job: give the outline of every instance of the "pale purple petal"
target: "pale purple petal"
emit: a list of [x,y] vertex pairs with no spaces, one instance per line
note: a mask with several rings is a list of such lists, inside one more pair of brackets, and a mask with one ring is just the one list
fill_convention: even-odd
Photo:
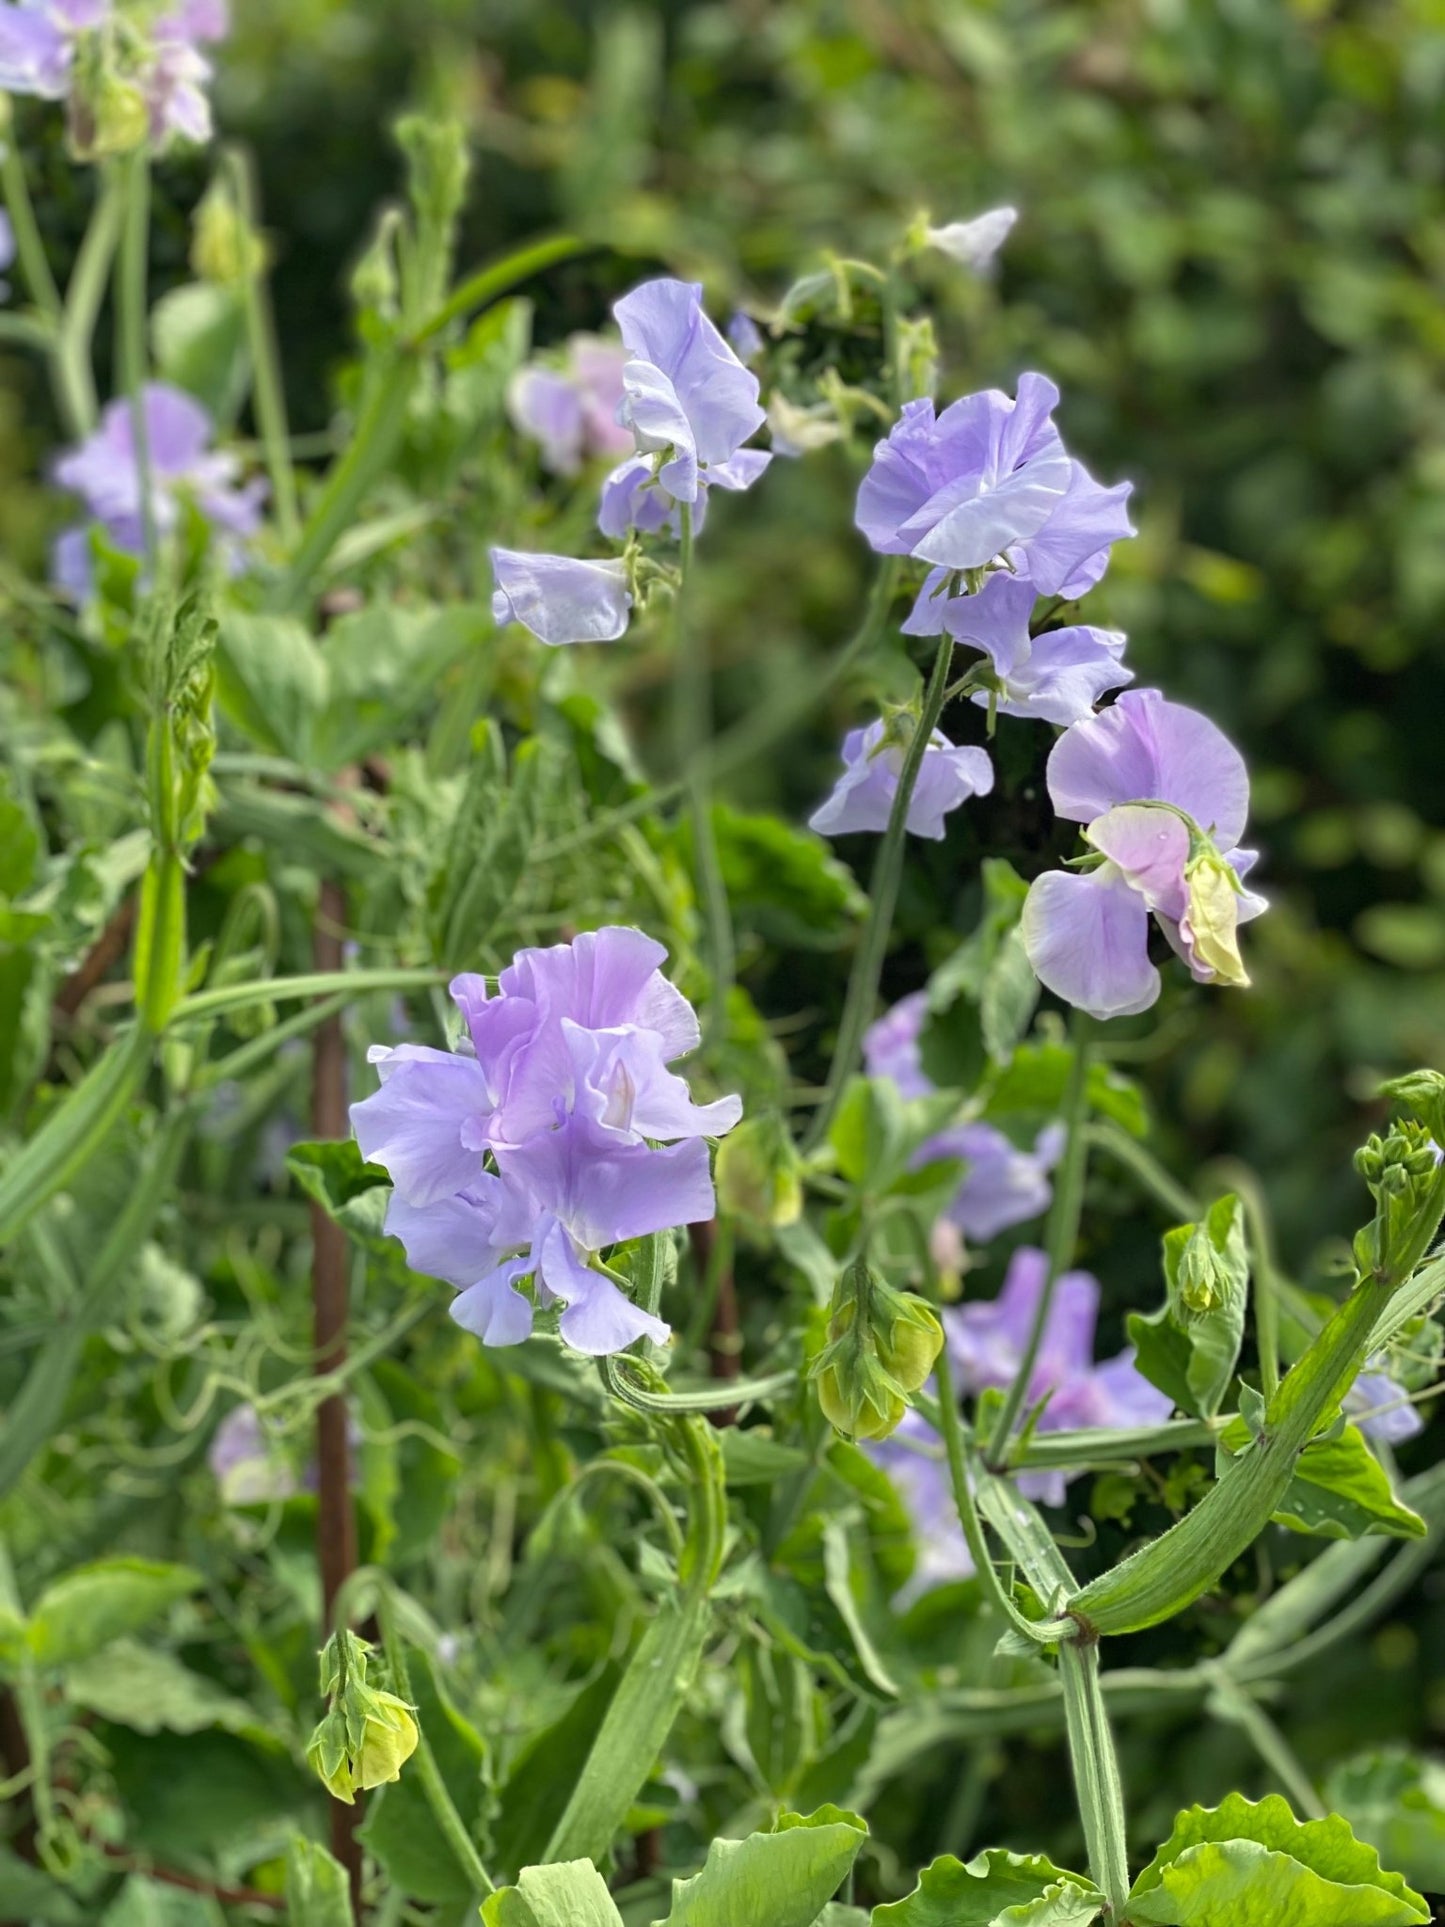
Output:
[[953,569],[980,568],[1043,528],[1060,504],[1069,483],[1070,463],[1060,449],[1001,476],[991,484],[969,475],[937,493],[904,528],[903,534],[913,539],[912,553],[919,559]]
[[1032,1152],[1019,1149],[995,1126],[975,1121],[945,1133],[926,1147],[932,1156],[958,1156],[966,1160],[965,1178],[945,1214],[970,1238],[984,1243],[1002,1231],[1042,1215],[1051,1202],[1052,1190],[1048,1175],[1062,1148],[1058,1131],[1042,1132]]
[[1344,1410],[1368,1437],[1392,1444],[1402,1442],[1419,1434],[1424,1428],[1424,1420],[1401,1386],[1387,1372],[1367,1369],[1358,1376],[1343,1402]]
[[426,1205],[464,1190],[482,1174],[480,1149],[492,1107],[485,1074],[472,1058],[405,1045],[406,1058],[393,1066],[377,1093],[351,1107],[351,1122],[364,1158],[387,1169],[399,1194],[412,1205]]
[[1047,783],[1055,809],[1063,817],[1088,824],[1117,804],[1153,799],[1174,804],[1214,837],[1221,851],[1231,850],[1243,835],[1250,791],[1243,757],[1211,720],[1191,708],[1165,700],[1158,690],[1126,690],[1111,707],[1070,727],[1050,752]]
[[1136,534],[1126,510],[1133,483],[1126,482],[1108,488],[1094,481],[1082,464],[1073,460],[1065,493],[1044,526],[1010,558],[1041,595],[1062,594],[1071,599],[1086,592],[1105,572],[1112,543]]
[[[810,828],[828,835],[886,830],[904,761],[904,748],[896,742],[883,747],[885,726],[880,719],[864,730],[848,732],[842,748],[844,770],[828,799],[809,817]],[[974,746],[955,746],[936,730],[923,757],[905,825],[911,834],[937,841],[945,835],[945,816],[971,797],[988,793],[993,785],[993,768],[986,751]]]
[[632,1302],[610,1279],[582,1263],[565,1228],[555,1220],[546,1230],[537,1247],[539,1277],[552,1297],[568,1306],[560,1319],[560,1335],[573,1349],[594,1356],[614,1355],[645,1336],[658,1346],[666,1343],[671,1330],[663,1321]]
[[418,1207],[394,1190],[389,1201],[383,1229],[401,1242],[411,1269],[459,1287],[469,1286],[493,1271],[503,1254],[530,1239],[530,1220],[525,1204],[507,1192],[500,1179],[477,1168],[470,1180],[468,1190],[453,1196],[444,1196]]
[[910,554],[912,544],[899,531],[936,491],[930,468],[937,428],[933,402],[925,398],[904,403],[899,419],[887,437],[876,444],[871,465],[859,489],[855,516],[856,524],[875,551],[887,554]]
[[36,7],[0,6],[0,91],[49,99],[62,99],[68,91],[72,56],[70,37],[51,11]]
[[1018,218],[1017,210],[1011,206],[1000,206],[967,220],[924,229],[928,244],[975,273],[981,273],[990,268]]
[[1172,811],[1143,805],[1121,805],[1105,813],[1088,827],[1086,839],[1109,859],[1143,897],[1149,909],[1177,921],[1184,915],[1187,904],[1187,887],[1184,874],[1191,852],[1191,835],[1185,822]]
[[565,1018],[561,1025],[571,1061],[569,1108],[605,1129],[628,1138],[664,1142],[680,1138],[724,1135],[742,1115],[741,1099],[731,1095],[706,1106],[695,1105],[685,1080],[666,1068],[663,1040],[655,1033],[630,1027],[617,1030],[586,1030]]
[[717,487],[730,492],[742,492],[750,489],[766,470],[773,459],[772,451],[742,448],[726,461],[710,465],[701,478],[708,488]]
[[[677,503],[655,477],[653,462],[644,455],[632,455],[612,470],[602,484],[597,521],[601,531],[613,540],[624,540],[632,529],[647,534],[666,532],[676,537],[681,529]],[[693,533],[699,533],[705,516],[706,490],[699,492],[693,511]]]
[[[625,378],[629,421],[636,433],[639,377],[633,372],[639,362],[647,362],[664,375],[689,426],[687,441],[699,461],[710,466],[725,463],[766,419],[758,401],[759,385],[702,310],[701,285],[661,278],[641,286],[617,302],[614,309],[631,360]],[[667,479],[666,484],[679,499],[692,499],[691,493]],[[664,444],[639,440],[644,449]]]
[[518,371],[509,384],[506,398],[508,413],[517,430],[539,445],[543,466],[555,473],[571,476],[581,466],[584,433],[583,400],[572,382],[558,372],[537,366],[527,366]]
[[594,335],[577,333],[569,338],[567,345],[570,371],[577,388],[582,411],[586,453],[603,457],[620,457],[633,446],[631,433],[616,419],[623,400],[623,370],[628,355],[619,343]]
[[[1027,659],[1006,678],[1006,692],[998,697],[998,711],[1009,715],[1036,718],[1064,727],[1086,718],[1103,695],[1131,681],[1134,673],[1120,661],[1127,641],[1124,633],[1087,626],[1074,626],[1047,632],[1031,641]],[[974,703],[986,707],[989,699],[986,691],[974,692]]]
[[1051,872],[1035,880],[1025,902],[1020,928],[1030,965],[1043,984],[1067,1002],[1100,1019],[1136,1014],[1151,1006],[1159,995],[1160,977],[1148,957],[1148,911],[1143,898],[1118,871],[1107,865],[1090,873]]
[[700,486],[698,452],[691,421],[669,376],[649,362],[631,359],[624,367],[621,419],[632,430],[639,451],[665,455],[656,475],[660,485],[675,499],[692,504],[697,498]]
[[1082,1426],[1122,1429],[1162,1424],[1174,1410],[1171,1398],[1144,1378],[1137,1368],[1133,1348],[1127,1348],[1116,1357],[1097,1366],[1092,1373],[1090,1398],[1080,1412],[1077,1423]]
[[904,1099],[910,1100],[929,1095],[935,1087],[921,1067],[920,1035],[928,1012],[928,993],[919,990],[902,999],[865,1031],[863,1047],[866,1066],[869,1076],[893,1080]]
[[450,1315],[457,1324],[491,1347],[508,1347],[524,1342],[531,1334],[534,1314],[532,1304],[515,1286],[515,1279],[534,1269],[531,1255],[508,1261],[459,1292],[449,1308]]
[[655,1150],[641,1144],[621,1143],[582,1117],[571,1116],[560,1129],[539,1133],[515,1148],[497,1148],[498,1167],[509,1184],[523,1186],[540,1207],[560,1219],[580,1248],[590,1252],[670,1227],[703,1221],[712,1216],[715,1206],[707,1146],[700,1138]]
[[627,570],[621,561],[587,561],[567,557],[517,552],[497,547],[490,552],[496,586],[491,612],[498,627],[516,620],[549,646],[617,640],[626,630],[633,599],[627,587]]

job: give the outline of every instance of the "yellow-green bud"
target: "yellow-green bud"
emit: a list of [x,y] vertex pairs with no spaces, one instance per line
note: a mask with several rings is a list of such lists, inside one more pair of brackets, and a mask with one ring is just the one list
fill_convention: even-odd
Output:
[[72,97],[69,133],[72,148],[78,160],[95,160],[124,156],[142,147],[149,132],[149,114],[144,94],[134,83],[102,70],[88,98],[79,91]]
[[863,1261],[849,1267],[839,1282],[828,1329],[828,1342],[814,1366],[822,1411],[845,1437],[870,1440],[884,1439],[897,1429],[909,1407],[910,1396],[927,1382],[945,1339],[937,1316],[921,1299],[890,1286]]
[[267,253],[262,239],[244,219],[230,191],[219,181],[213,182],[195,209],[192,221],[191,267],[199,279],[224,287],[244,282],[262,271]]
[[1238,880],[1232,868],[1210,849],[1193,860],[1187,870],[1188,906],[1187,914],[1195,955],[1220,984],[1244,987],[1250,983],[1238,946]]
[[365,1700],[349,1722],[339,1707],[320,1723],[308,1748],[308,1761],[333,1797],[353,1805],[356,1792],[399,1780],[401,1768],[419,1744],[419,1731],[410,1706],[389,1692],[360,1687],[356,1696]]
[[765,1114],[743,1120],[719,1145],[715,1173],[720,1211],[763,1226],[776,1227],[794,1224],[802,1214],[801,1162],[791,1136],[778,1116]]

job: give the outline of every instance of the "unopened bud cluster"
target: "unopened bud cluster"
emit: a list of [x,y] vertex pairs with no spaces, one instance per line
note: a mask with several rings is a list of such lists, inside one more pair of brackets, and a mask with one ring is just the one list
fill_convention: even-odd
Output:
[[371,1688],[366,1681],[368,1644],[344,1628],[332,1636],[320,1656],[321,1689],[329,1701],[329,1710],[314,1732],[307,1751],[308,1761],[334,1798],[353,1805],[356,1791],[399,1780],[401,1767],[418,1746],[419,1734],[412,1707],[391,1692]]
[[920,1298],[890,1286],[866,1261],[859,1260],[845,1270],[833,1295],[827,1343],[814,1365],[821,1408],[832,1425],[848,1439],[880,1440],[892,1434],[901,1422],[915,1393],[927,1383],[945,1339],[934,1311]]
[[1439,1223],[1442,1203],[1442,1154],[1427,1125],[1412,1121],[1394,1123],[1386,1135],[1373,1134],[1355,1155],[1355,1167],[1374,1196],[1377,1207],[1374,1220],[1356,1235],[1353,1254],[1362,1272],[1378,1277],[1406,1275],[1427,1249]]

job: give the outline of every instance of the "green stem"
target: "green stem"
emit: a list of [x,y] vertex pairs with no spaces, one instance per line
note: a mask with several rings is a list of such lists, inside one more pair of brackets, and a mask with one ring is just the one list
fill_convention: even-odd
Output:
[[1177,1224],[1193,1222],[1203,1217],[1206,1206],[1172,1176],[1147,1148],[1111,1119],[1098,1119],[1087,1127],[1086,1136],[1091,1147],[1102,1150],[1125,1169]]
[[1029,1391],[1059,1278],[1076,1253],[1087,1160],[1088,1079],[1090,1064],[1089,1019],[1076,1010],[1073,1025],[1073,1056],[1064,1103],[1065,1148],[1056,1179],[1046,1234],[1047,1269],[1044,1284],[1017,1371],[1007,1391],[991,1435],[987,1457],[994,1467],[1006,1464],[1013,1431]]
[[1085,1837],[1091,1877],[1105,1896],[1104,1920],[1118,1924],[1125,1919],[1129,1887],[1125,1817],[1122,1783],[1102,1688],[1097,1644],[1073,1639],[1061,1646],[1059,1660],[1067,1739],[1079,1813]]
[[369,992],[430,988],[445,982],[447,973],[434,970],[397,968],[315,973],[223,985],[182,999],[171,1013],[167,1028],[262,1004],[338,994],[359,995]]
[[[253,269],[244,275],[244,296],[247,331],[253,370],[255,414],[266,461],[278,531],[288,550],[297,542],[301,527],[295,474],[291,459],[289,431],[274,320],[267,283],[266,266],[257,240],[258,259]],[[257,199],[251,167],[240,149],[231,149],[226,157],[236,207],[247,237],[256,235]]]
[[[18,262],[32,300],[53,328],[59,329],[62,311],[59,291],[48,261],[31,200],[22,162],[13,134],[8,132],[0,148],[0,183],[13,231]],[[79,433],[79,424],[69,422],[70,431]]]
[[485,307],[519,283],[561,261],[587,251],[596,244],[567,234],[544,238],[481,269],[462,282],[449,297],[410,337],[410,345],[420,348],[475,309]]
[[[426,1732],[418,1723],[419,1741],[414,1755],[415,1769],[434,1816],[452,1852],[470,1880],[474,1895],[490,1895],[496,1889],[446,1786]],[[378,1603],[384,1649],[398,1696],[413,1704],[404,1643],[398,1631],[389,1594],[384,1592]]]
[[715,1045],[725,1038],[728,1000],[735,972],[735,951],[731,915],[713,826],[711,788],[705,760],[712,733],[710,663],[700,638],[689,635],[688,619],[694,546],[692,505],[679,502],[680,567],[675,609],[674,636],[675,713],[677,752],[688,801],[697,889],[702,911],[709,982],[706,1034]]
[[125,202],[117,273],[117,346],[121,388],[130,404],[136,465],[140,482],[141,511],[145,554],[154,570],[158,555],[147,424],[143,405],[147,372],[147,300],[150,181],[148,157],[142,150],[125,162],[124,185]]
[[809,1150],[825,1140],[838,1109],[844,1089],[859,1059],[863,1036],[872,1015],[898,897],[904,863],[908,813],[924,756],[943,709],[954,640],[947,634],[940,639],[921,713],[905,754],[886,829],[874,867],[870,893],[870,910],[851,974],[823,1101],[819,1106],[804,1146]]
[[76,417],[78,433],[89,433],[95,427],[98,411],[91,357],[93,338],[120,235],[125,203],[123,176],[112,164],[101,171],[99,194],[74,264],[67,288],[56,354],[58,383],[67,397],[67,413]]

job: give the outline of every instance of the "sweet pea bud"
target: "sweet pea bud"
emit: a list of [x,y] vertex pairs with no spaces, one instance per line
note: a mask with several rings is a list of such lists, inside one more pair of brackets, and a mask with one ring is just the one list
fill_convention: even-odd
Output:
[[1445,1142],[1445,1077],[1439,1071],[1422,1069],[1389,1081],[1382,1088],[1382,1095],[1393,1098],[1413,1111],[1429,1131],[1433,1148],[1438,1157],[1440,1144]]
[[68,132],[71,149],[76,159],[86,162],[131,154],[144,144],[149,130],[149,113],[143,92],[132,82],[101,68],[94,76],[90,88],[76,87],[71,96]]
[[199,279],[222,287],[246,282],[264,269],[267,251],[261,237],[246,220],[228,188],[220,179],[213,181],[194,211],[192,222],[191,267]]
[[1205,1226],[1201,1224],[1196,1226],[1180,1255],[1176,1279],[1178,1297],[1183,1308],[1194,1314],[1207,1314],[1223,1302],[1229,1290],[1229,1274]]
[[814,1366],[821,1408],[834,1427],[848,1438],[874,1440],[888,1437],[901,1422],[909,1406],[910,1395],[925,1385],[942,1347],[944,1335],[936,1315],[921,1299],[890,1286],[861,1259],[846,1269],[835,1292],[826,1345]]
[[356,1791],[398,1780],[401,1767],[416,1749],[420,1738],[412,1707],[393,1693],[373,1688],[366,1683],[368,1645],[343,1627],[329,1640],[320,1660],[321,1685],[331,1702],[327,1713],[315,1730],[307,1750],[308,1761],[332,1796],[353,1805]]
[[801,1162],[791,1135],[779,1117],[769,1113],[745,1119],[720,1144],[716,1158],[715,1177],[720,1211],[737,1216],[763,1227],[787,1226],[798,1221],[802,1210]]
[[1250,983],[1238,947],[1238,880],[1235,871],[1209,846],[1192,859],[1185,870],[1188,895],[1187,919],[1197,959],[1212,972],[1216,981],[1230,986],[1243,987]]

